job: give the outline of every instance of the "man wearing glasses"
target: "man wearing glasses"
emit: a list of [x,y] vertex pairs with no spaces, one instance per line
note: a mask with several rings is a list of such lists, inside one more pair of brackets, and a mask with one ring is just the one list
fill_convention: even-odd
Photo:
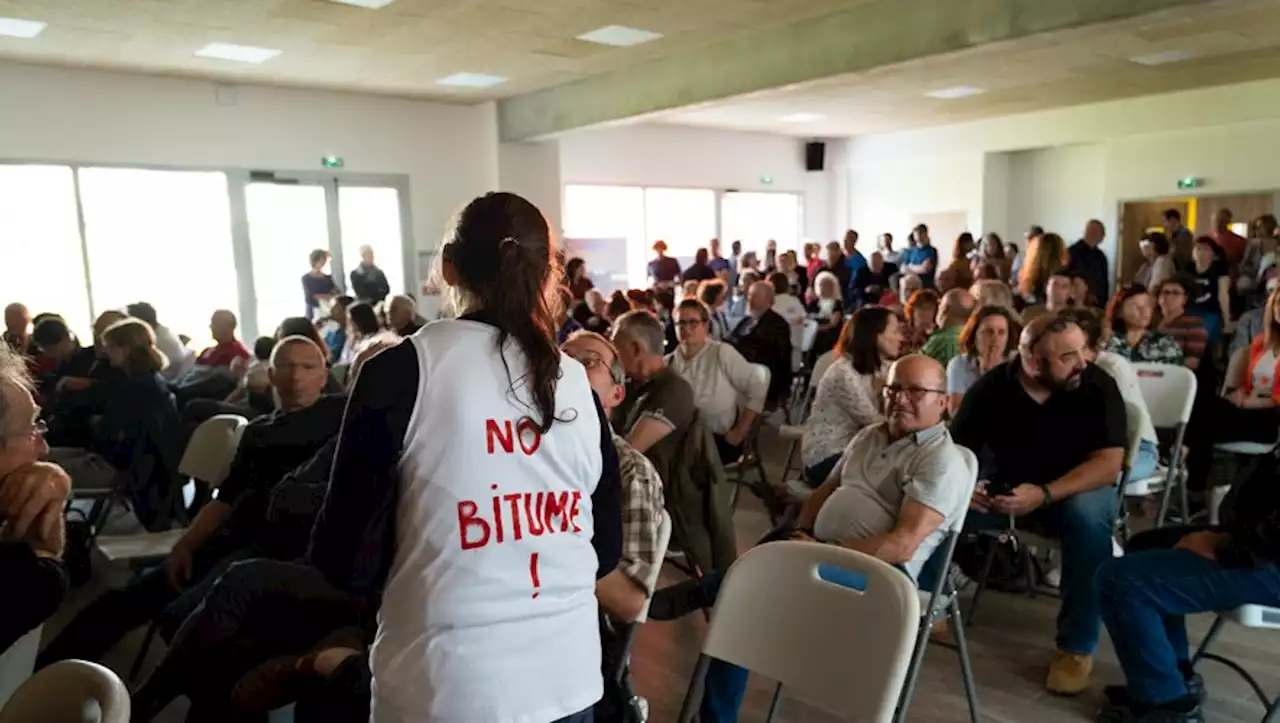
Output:
[[1057,651],[1049,669],[1045,687],[1055,694],[1076,695],[1088,689],[1101,626],[1098,599],[1092,582],[1099,567],[1113,556],[1113,538],[1118,499],[1115,486],[1123,465],[1127,443],[1126,413],[1123,398],[1113,377],[1086,361],[1087,335],[1067,316],[1049,313],[1034,319],[1022,332],[1018,355],[990,371],[968,390],[950,428],[955,441],[977,453],[984,469],[965,526],[977,530],[1015,526],[1046,533],[1062,540],[1062,603],[1057,623]]
[[[783,539],[814,541],[845,546],[896,566],[915,579],[951,528],[964,516],[969,500],[972,480],[964,457],[943,421],[947,398],[944,368],[935,360],[921,355],[909,355],[892,364],[883,390],[886,420],[864,428],[854,437],[824,484],[810,496],[792,527],[780,529],[767,536],[761,543]],[[702,723],[735,721],[747,683],[748,671],[713,659],[706,679],[700,714]],[[657,591],[650,606],[649,618],[666,621],[714,604],[724,572],[717,573]]]

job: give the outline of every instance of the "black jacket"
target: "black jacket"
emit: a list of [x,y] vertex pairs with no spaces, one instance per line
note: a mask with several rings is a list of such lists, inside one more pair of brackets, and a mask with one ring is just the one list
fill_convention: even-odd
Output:
[[366,301],[375,305],[385,299],[390,293],[389,284],[383,271],[375,265],[366,266],[361,264],[350,272],[351,289],[356,299]]
[[1280,486],[1277,482],[1277,472],[1280,468],[1280,461],[1268,456],[1242,484],[1232,490],[1221,506],[1224,535],[1217,550],[1217,559],[1226,567],[1253,567],[1271,564],[1280,564]]
[[770,309],[765,311],[757,322],[751,325],[751,317],[744,318],[731,333],[727,341],[749,361],[767,366],[771,373],[768,397],[768,406],[772,407],[785,401],[790,389],[792,377],[792,356],[790,327],[780,315]]
[[1108,303],[1109,297],[1108,264],[1106,256],[1101,250],[1091,246],[1083,240],[1079,240],[1069,248],[1069,262],[1070,268],[1078,273],[1086,282],[1089,290],[1094,299],[1095,304],[1104,306]]

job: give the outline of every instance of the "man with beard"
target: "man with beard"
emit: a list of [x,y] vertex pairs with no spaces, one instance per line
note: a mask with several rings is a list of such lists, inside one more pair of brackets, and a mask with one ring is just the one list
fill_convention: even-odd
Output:
[[1100,631],[1099,602],[1092,583],[1097,569],[1111,557],[1117,495],[1114,487],[1123,464],[1127,442],[1125,404],[1116,383],[1106,372],[1086,361],[1087,335],[1068,317],[1050,312],[1032,321],[1022,332],[1017,356],[990,371],[967,392],[950,428],[955,442],[976,452],[983,468],[965,527],[979,529],[1008,527],[1014,517],[1018,528],[1058,537],[1062,548],[1062,603],[1057,622],[1057,648],[1045,685],[1052,694],[1075,695],[1087,690]]

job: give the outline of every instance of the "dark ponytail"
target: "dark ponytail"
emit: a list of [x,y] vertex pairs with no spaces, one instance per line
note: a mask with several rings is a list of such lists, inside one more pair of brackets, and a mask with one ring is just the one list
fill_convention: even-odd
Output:
[[519,379],[511,379],[512,390],[522,379],[527,386],[534,405],[534,414],[529,417],[545,434],[555,420],[555,387],[560,374],[560,352],[555,343],[558,303],[549,296],[549,279],[559,279],[559,263],[546,220],[537,207],[518,195],[502,192],[492,192],[474,200],[463,209],[456,222],[452,238],[444,250],[457,273],[465,311],[481,311],[498,329],[497,347],[500,354],[508,338],[514,339],[523,352],[528,364],[528,373]]

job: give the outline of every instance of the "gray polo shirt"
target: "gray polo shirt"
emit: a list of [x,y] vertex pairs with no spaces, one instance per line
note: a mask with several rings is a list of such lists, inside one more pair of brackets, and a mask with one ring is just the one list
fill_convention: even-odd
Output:
[[925,539],[905,567],[913,578],[917,577],[924,564],[945,538],[948,531],[962,519],[970,501],[973,483],[963,453],[953,441],[945,425],[940,424],[891,442],[884,422],[865,427],[849,444],[837,465],[841,485],[824,503],[815,521],[815,536],[820,540],[833,543],[863,539],[890,532],[896,525],[905,498],[913,499],[944,516],[944,523]]

